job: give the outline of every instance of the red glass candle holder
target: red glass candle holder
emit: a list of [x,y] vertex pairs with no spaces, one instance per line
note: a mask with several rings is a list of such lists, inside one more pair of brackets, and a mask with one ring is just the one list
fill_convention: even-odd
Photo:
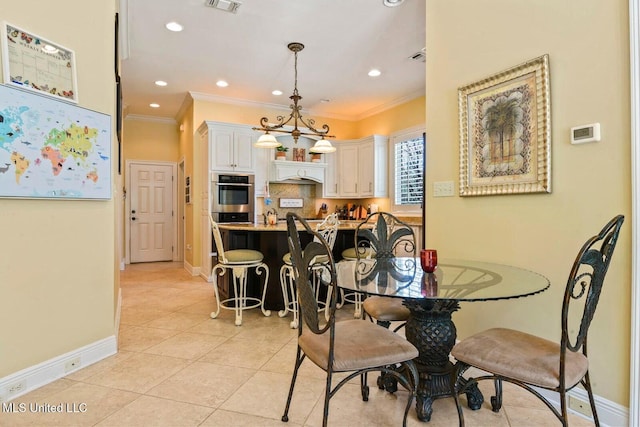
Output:
[[437,267],[437,251],[434,249],[421,249],[420,256],[421,266],[423,270],[428,273],[433,273]]

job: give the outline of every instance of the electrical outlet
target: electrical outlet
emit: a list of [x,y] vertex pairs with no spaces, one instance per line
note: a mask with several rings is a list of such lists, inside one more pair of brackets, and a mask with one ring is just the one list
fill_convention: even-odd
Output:
[[68,360],[65,364],[65,373],[68,373],[79,368],[80,366],[80,357],[76,357],[70,360]]
[[569,408],[579,413],[588,417],[592,417],[591,407],[589,403],[572,396],[569,396]]
[[23,379],[23,381],[19,381],[12,384],[7,387],[7,395],[10,396],[23,392],[26,388],[26,383]]
[[454,196],[454,181],[443,181],[441,182],[433,182],[433,197],[445,197]]

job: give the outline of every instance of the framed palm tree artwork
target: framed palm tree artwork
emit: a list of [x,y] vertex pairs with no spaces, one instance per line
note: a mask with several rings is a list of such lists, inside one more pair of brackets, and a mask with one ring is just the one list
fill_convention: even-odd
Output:
[[469,196],[551,192],[551,124],[549,66],[548,54],[534,59],[458,89],[460,136],[460,196]]

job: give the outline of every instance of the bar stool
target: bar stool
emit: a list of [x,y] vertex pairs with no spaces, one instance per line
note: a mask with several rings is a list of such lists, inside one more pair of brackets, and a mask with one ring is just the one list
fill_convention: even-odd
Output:
[[[290,311],[293,315],[293,319],[289,326],[292,328],[298,328],[298,304],[295,286],[295,279],[293,275],[293,267],[291,261],[291,253],[286,253],[283,257],[283,264],[280,270],[280,280],[284,302],[284,309],[278,312],[279,317],[285,317]],[[317,258],[312,269],[313,273],[312,281],[318,304],[322,307],[319,307],[319,311],[325,310],[325,316],[328,321],[329,315],[329,306],[328,302],[331,296],[331,289],[327,289],[327,296],[325,301],[319,301],[320,281],[321,271],[328,258],[322,256]],[[325,218],[326,219],[316,226],[316,230],[332,250],[335,243],[339,222],[337,214],[333,213]]]
[[[225,251],[223,245],[222,239],[218,225],[213,219],[209,214],[213,236],[216,244],[218,256],[218,264],[212,268],[212,279],[217,306],[216,310],[209,315],[214,320],[219,314],[221,309],[233,310],[235,314],[235,325],[239,327],[242,323],[242,311],[259,307],[265,316],[270,316],[270,310],[265,310],[264,304],[269,274],[269,267],[262,261],[264,257],[261,252],[249,249],[237,249]],[[261,299],[253,297],[247,297],[247,273],[250,268],[255,268],[258,275],[265,274],[265,279]],[[234,297],[220,301],[217,283],[218,276],[223,276],[229,268],[232,272]]]

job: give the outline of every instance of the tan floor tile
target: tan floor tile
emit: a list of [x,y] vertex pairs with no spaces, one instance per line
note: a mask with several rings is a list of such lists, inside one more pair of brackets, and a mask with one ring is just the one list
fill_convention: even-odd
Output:
[[146,394],[178,401],[216,408],[229,398],[237,389],[257,372],[251,369],[239,368],[202,362],[196,362],[167,379],[147,392]]
[[185,313],[186,312],[172,312],[149,322],[143,326],[148,327],[183,331],[202,323],[211,319],[208,315]]
[[120,351],[116,354],[106,358],[86,367],[68,375],[64,378],[77,381],[82,381],[92,376],[112,368],[118,364],[136,353],[124,351]]
[[[25,413],[2,414],[0,425],[25,426],[92,426],[136,399],[140,394],[82,383],[76,383],[70,387],[41,399],[26,398],[15,401],[15,405],[24,405]],[[44,412],[45,405],[56,408],[56,412]]]
[[[291,375],[263,372],[259,371],[234,393],[226,402],[221,405],[220,409],[280,420],[284,410],[291,380]],[[304,381],[297,381],[289,413],[289,421],[302,425],[323,392],[325,382],[310,378],[305,378]]]
[[274,355],[284,346],[276,342],[260,342],[232,337],[203,356],[200,360],[225,365],[255,369],[261,368]]
[[167,356],[192,360],[199,359],[226,341],[229,338],[211,335],[183,332],[145,350],[145,353],[162,355]]
[[96,425],[100,427],[145,426],[161,427],[165,426],[169,427],[182,426],[180,427],[199,426],[213,411],[213,409],[205,407],[148,396],[142,396]]
[[239,427],[284,427],[298,427],[302,425],[290,421],[285,424],[282,421],[234,412],[221,410],[217,410],[202,423],[200,427],[226,427],[230,426]]
[[125,306],[124,302],[121,312],[120,325],[142,326],[149,322],[163,317],[171,313],[171,312],[153,308],[146,304],[144,297],[141,297],[140,303]]
[[123,390],[127,390],[140,393],[144,393],[177,372],[183,369],[191,363],[187,360],[163,356],[148,354],[136,354],[123,361],[118,363],[112,368],[90,377],[86,381],[90,383]]
[[135,326],[121,325],[118,338],[118,350],[139,352],[147,349],[179,333],[178,331],[163,329]]

